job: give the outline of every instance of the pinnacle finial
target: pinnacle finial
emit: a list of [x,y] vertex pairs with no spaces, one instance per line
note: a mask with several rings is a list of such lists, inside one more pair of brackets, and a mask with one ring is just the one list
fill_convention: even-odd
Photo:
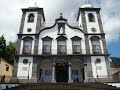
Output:
[[36,7],[37,5],[36,0],[35,1],[34,5],[35,4]]
[[62,13],[60,13],[60,16],[62,16]]
[[63,16],[62,12],[61,14],[60,12],[60,18],[64,17]]

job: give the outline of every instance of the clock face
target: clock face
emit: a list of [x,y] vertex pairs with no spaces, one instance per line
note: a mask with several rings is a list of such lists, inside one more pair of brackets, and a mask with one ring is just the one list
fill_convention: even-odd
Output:
[[91,28],[92,32],[96,32],[97,31],[96,28]]

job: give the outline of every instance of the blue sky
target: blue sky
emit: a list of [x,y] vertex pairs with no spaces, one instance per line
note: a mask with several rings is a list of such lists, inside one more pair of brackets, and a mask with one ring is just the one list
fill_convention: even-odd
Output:
[[0,12],[1,10],[0,19],[0,36],[3,35],[4,35],[8,42],[11,41],[16,41],[17,39],[17,32],[18,34],[21,18],[22,13],[21,8],[27,7],[34,6],[35,1],[36,1],[37,5],[38,6],[44,8],[44,10],[46,21],[46,25],[49,26],[54,24],[54,20],[60,16],[58,15],[62,12],[64,17],[68,19],[69,23],[73,25],[78,26],[78,22],[76,22],[76,18],[78,11],[79,7],[86,3],[85,2],[85,1],[89,2],[91,4],[95,7],[101,7],[101,16],[103,24],[103,27],[106,34],[106,39],[109,51],[110,51],[112,57],[113,56],[120,57],[120,0],[5,0],[0,0]]
[[116,41],[118,42],[115,42],[108,44],[108,50],[111,55],[111,57],[120,57],[120,40]]

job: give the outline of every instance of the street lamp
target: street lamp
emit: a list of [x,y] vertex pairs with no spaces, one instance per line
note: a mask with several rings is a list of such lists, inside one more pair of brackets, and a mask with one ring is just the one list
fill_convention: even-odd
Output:
[[28,69],[28,83],[29,81],[29,76],[30,66],[31,62],[28,62],[28,66],[29,64]]

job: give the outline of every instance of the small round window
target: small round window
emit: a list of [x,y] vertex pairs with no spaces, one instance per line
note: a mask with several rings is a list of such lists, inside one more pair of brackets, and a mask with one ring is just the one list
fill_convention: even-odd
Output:
[[29,28],[28,27],[27,32],[31,32],[32,30],[33,29]]
[[23,64],[27,64],[28,63],[28,59],[24,59],[23,62]]
[[101,63],[101,59],[99,58],[97,58],[96,61],[96,63]]
[[91,28],[92,32],[96,32],[96,28]]

